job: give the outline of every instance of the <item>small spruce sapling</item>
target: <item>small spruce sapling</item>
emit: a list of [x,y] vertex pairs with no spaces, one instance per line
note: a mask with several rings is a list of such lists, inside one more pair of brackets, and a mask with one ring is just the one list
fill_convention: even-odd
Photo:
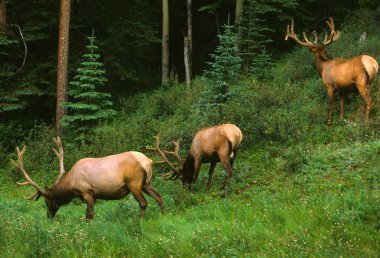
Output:
[[209,69],[204,72],[204,79],[208,85],[203,93],[199,103],[200,106],[214,108],[220,106],[224,103],[231,97],[231,93],[229,90],[229,86],[231,82],[238,79],[241,65],[241,59],[238,54],[237,47],[237,38],[235,30],[235,26],[228,23],[223,26],[224,32],[218,36],[220,43],[217,47],[214,53],[210,55],[213,61],[209,62]]
[[76,71],[76,75],[74,76],[74,80],[69,83],[69,89],[68,93],[69,97],[69,101],[65,105],[68,109],[68,114],[61,121],[62,125],[71,131],[76,140],[85,140],[87,134],[93,132],[96,125],[115,116],[116,112],[112,107],[111,94],[100,91],[105,85],[107,81],[105,76],[106,72],[103,68],[103,63],[99,60],[100,56],[97,52],[98,48],[95,44],[96,36],[95,38],[93,30],[92,36],[88,37],[89,43],[86,47],[87,51],[82,56],[82,61]]

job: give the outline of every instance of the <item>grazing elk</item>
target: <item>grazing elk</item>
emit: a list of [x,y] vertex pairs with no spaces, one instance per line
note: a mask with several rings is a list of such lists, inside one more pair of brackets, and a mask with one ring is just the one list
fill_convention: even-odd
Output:
[[77,197],[87,203],[86,220],[94,219],[94,205],[96,199],[114,200],[123,198],[130,192],[140,205],[140,217],[143,217],[148,203],[141,192],[145,192],[156,200],[160,207],[163,214],[164,210],[162,199],[159,193],[152,187],[150,183],[152,176],[152,160],[148,158],[142,153],[132,151],[100,158],[86,158],[79,160],[64,177],[63,149],[61,141],[59,137],[53,139],[54,140],[59,150],[52,149],[59,160],[60,171],[57,179],[52,187],[43,189],[31,179],[24,169],[23,162],[23,155],[26,149],[25,145],[21,152],[17,147],[18,162],[11,160],[13,164],[22,174],[26,181],[22,183],[16,183],[21,186],[30,185],[37,190],[33,195],[24,198],[30,200],[37,200],[43,195],[47,208],[47,217],[54,217],[60,206],[70,202]]
[[[173,141],[175,147],[175,151],[165,151],[160,149],[159,141],[160,136],[159,132],[156,138],[156,147],[146,149],[158,152],[163,159],[160,163],[165,163],[170,167],[170,171],[162,176],[167,179],[171,179],[175,180],[179,178],[186,185],[191,189],[192,184],[196,183],[200,169],[202,163],[210,163],[209,174],[207,185],[208,189],[211,184],[211,179],[217,162],[221,162],[227,174],[223,185],[225,198],[228,194],[229,186],[233,171],[233,164],[236,157],[236,154],[243,137],[240,129],[236,126],[232,124],[224,124],[201,129],[195,135],[186,159],[183,163],[179,155],[179,141]],[[174,164],[166,157],[165,153],[170,154],[178,161],[178,164]]]
[[337,58],[329,59],[325,48],[339,38],[340,32],[334,28],[334,23],[332,17],[329,21],[326,22],[330,30],[329,36],[327,33],[321,45],[318,45],[318,39],[317,34],[314,30],[314,41],[311,42],[303,32],[304,41],[301,41],[294,32],[294,20],[287,27],[287,33],[284,40],[291,38],[301,45],[309,48],[314,55],[316,60],[316,66],[326,88],[329,99],[328,126],[331,124],[331,120],[334,96],[335,91],[339,92],[340,96],[340,118],[343,119],[343,100],[344,102],[343,93],[352,86],[356,86],[360,94],[363,98],[365,102],[363,113],[365,113],[365,119],[367,122],[372,103],[369,93],[370,85],[375,78],[379,68],[377,61],[373,58],[367,55],[360,55],[346,60]]

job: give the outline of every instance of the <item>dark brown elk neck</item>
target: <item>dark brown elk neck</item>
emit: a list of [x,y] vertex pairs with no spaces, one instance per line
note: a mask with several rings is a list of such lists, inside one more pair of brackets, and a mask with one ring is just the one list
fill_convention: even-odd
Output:
[[313,53],[315,57],[316,64],[316,68],[320,76],[322,76],[323,71],[325,67],[328,63],[330,61],[327,57],[323,55],[319,52],[315,52],[317,53]]
[[194,173],[194,159],[193,155],[189,152],[183,164],[183,167],[182,171],[183,175],[183,179],[184,181],[189,183],[192,181]]
[[76,197],[76,196],[71,186],[71,181],[69,176],[66,176],[61,179],[49,192],[50,197],[58,204],[60,205],[68,203],[74,198]]

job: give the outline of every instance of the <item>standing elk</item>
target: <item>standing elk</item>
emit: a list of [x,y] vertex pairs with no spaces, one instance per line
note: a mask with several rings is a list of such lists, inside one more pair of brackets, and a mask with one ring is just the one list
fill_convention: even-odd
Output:
[[[179,178],[186,185],[191,189],[192,184],[196,183],[200,169],[202,163],[210,163],[209,174],[207,185],[208,189],[211,184],[211,179],[217,162],[221,162],[227,175],[223,186],[225,198],[227,196],[233,171],[233,164],[236,157],[236,154],[243,137],[240,129],[236,126],[232,124],[224,124],[215,126],[201,129],[195,135],[192,142],[191,147],[184,162],[182,160],[179,154],[179,140],[173,142],[175,149],[174,151],[166,151],[160,149],[160,133],[156,137],[156,147],[146,149],[158,152],[163,159],[160,163],[165,163],[170,167],[170,171],[162,176],[166,179],[170,179],[175,180]],[[178,161],[178,164],[174,164],[166,157],[165,153],[170,154]]]
[[308,47],[315,57],[316,61],[316,65],[318,72],[322,78],[323,82],[326,87],[329,100],[328,125],[331,125],[332,110],[335,90],[340,93],[340,118],[343,119],[343,100],[344,102],[343,92],[352,86],[356,86],[360,94],[363,98],[365,102],[363,113],[365,113],[365,120],[367,121],[369,113],[371,109],[372,102],[369,94],[370,86],[377,74],[379,65],[375,59],[367,55],[362,55],[347,59],[343,59],[335,58],[329,59],[325,48],[340,37],[340,32],[337,30],[335,31],[333,19],[330,16],[330,22],[326,21],[330,31],[329,35],[326,33],[324,40],[321,45],[318,45],[318,39],[317,34],[314,30],[314,41],[311,42],[307,37],[305,33],[303,33],[304,42],[300,40],[294,32],[294,20],[287,27],[287,33],[284,40],[291,38],[301,45]]
[[100,158],[88,158],[80,159],[64,177],[63,149],[61,141],[59,137],[53,139],[60,150],[52,148],[59,161],[60,172],[55,182],[51,188],[46,187],[42,188],[32,180],[26,172],[23,165],[23,155],[26,150],[25,145],[21,151],[17,147],[18,161],[10,160],[13,164],[22,174],[26,181],[22,183],[16,183],[21,186],[30,185],[34,187],[37,191],[33,194],[25,199],[37,201],[43,195],[47,208],[47,217],[54,217],[60,206],[71,202],[74,198],[78,197],[87,204],[86,216],[86,220],[92,220],[94,217],[94,206],[96,199],[113,200],[120,199],[131,193],[139,204],[140,208],[140,217],[143,217],[146,209],[147,202],[141,191],[146,193],[155,199],[159,205],[162,213],[164,213],[164,209],[162,199],[159,193],[152,187],[150,183],[152,176],[152,160],[148,158],[142,153],[132,151]]

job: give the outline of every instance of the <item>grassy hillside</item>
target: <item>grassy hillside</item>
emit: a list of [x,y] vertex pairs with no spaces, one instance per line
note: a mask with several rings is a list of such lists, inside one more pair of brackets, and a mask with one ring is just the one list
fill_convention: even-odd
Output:
[[[47,219],[44,201],[32,202],[21,198],[34,190],[27,187],[20,188],[14,183],[21,178],[7,160],[17,157],[14,152],[5,152],[0,159],[4,162],[0,169],[0,256],[7,257],[83,257],[169,257],[220,257],[243,256],[278,257],[287,256],[308,257],[380,257],[380,85],[378,77],[371,90],[373,107],[368,125],[364,125],[361,117],[362,99],[355,93],[349,95],[345,105],[346,119],[340,122],[338,115],[338,102],[334,107],[333,126],[326,126],[328,105],[324,87],[313,66],[313,58],[306,49],[298,48],[275,64],[265,80],[246,76],[232,86],[232,98],[221,107],[221,112],[202,111],[197,104],[207,86],[202,80],[195,80],[192,92],[186,92],[184,85],[178,84],[152,92],[138,94],[122,101],[122,112],[114,122],[100,126],[88,143],[78,144],[64,137],[66,171],[80,158],[92,156],[97,157],[129,150],[142,151],[153,159],[159,158],[145,151],[145,147],[153,144],[155,135],[160,129],[163,143],[169,144],[171,139],[181,138],[181,155],[185,156],[193,135],[201,127],[231,121],[242,129],[244,137],[236,162],[231,195],[222,199],[220,187],[224,178],[224,172],[221,165],[217,166],[211,191],[205,189],[208,166],[204,165],[193,193],[185,191],[179,182],[164,181],[159,174],[168,170],[162,165],[155,165],[153,184],[163,196],[167,214],[162,216],[154,200],[148,197],[147,217],[138,221],[139,206],[131,196],[119,201],[97,201],[95,208],[95,222],[85,223],[85,205],[77,201],[61,208],[54,219]],[[26,144],[28,149],[24,160],[27,172],[41,185],[51,185],[58,172],[58,163],[51,149],[53,145],[53,129],[48,126],[37,124],[32,131],[20,132],[21,143],[10,137],[7,144],[19,145]],[[351,21],[347,21],[342,37],[330,50],[336,56],[353,56],[357,50],[355,31],[367,28],[368,42],[360,47],[360,53],[368,53],[380,61],[379,29],[364,22],[357,22],[353,31]],[[17,125],[7,125],[4,130],[19,132]]]
[[287,148],[272,148],[242,151],[236,164],[233,192],[229,198],[221,199],[219,189],[222,179],[223,171],[218,167],[211,192],[205,192],[206,173],[202,173],[194,193],[188,193],[176,182],[166,182],[156,177],[153,184],[163,196],[168,213],[162,216],[156,204],[150,198],[145,220],[137,220],[138,206],[131,196],[121,201],[99,201],[95,208],[95,221],[87,224],[84,219],[85,205],[77,202],[62,208],[53,220],[46,218],[43,200],[36,203],[22,200],[22,195],[30,191],[7,187],[4,191],[8,193],[0,199],[1,213],[0,248],[3,257],[28,256],[105,256],[154,257],[177,256],[181,257],[198,256],[317,256],[321,257],[342,256],[379,256],[380,205],[379,170],[380,140],[368,142],[356,142],[342,146],[338,143],[311,146],[296,155],[289,154]]

